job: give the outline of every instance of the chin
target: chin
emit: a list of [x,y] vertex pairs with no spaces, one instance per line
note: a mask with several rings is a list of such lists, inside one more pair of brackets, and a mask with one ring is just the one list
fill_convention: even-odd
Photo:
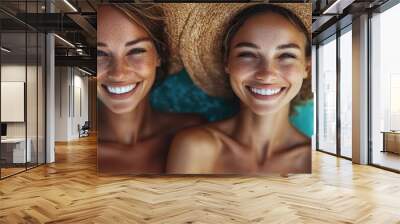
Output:
[[128,105],[114,104],[109,105],[105,104],[105,105],[112,113],[117,114],[122,114],[127,113],[132,111],[136,108],[136,104],[131,104],[129,107]]
[[129,109],[131,108],[109,108],[113,113],[118,114],[122,114],[127,113],[133,110],[135,108]]
[[252,106],[248,106],[249,109],[255,114],[261,116],[270,115],[278,113],[283,109],[283,106],[279,105],[274,106],[258,105],[254,105]]
[[280,111],[276,109],[256,109],[258,110],[252,109],[253,113],[258,114],[256,115],[262,116],[274,114]]

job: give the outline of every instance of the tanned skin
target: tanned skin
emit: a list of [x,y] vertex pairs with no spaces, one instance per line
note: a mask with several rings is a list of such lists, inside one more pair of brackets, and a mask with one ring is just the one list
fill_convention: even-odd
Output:
[[310,73],[310,58],[306,58],[306,38],[303,33],[283,16],[273,13],[264,13],[253,16],[246,20],[232,39],[225,69],[230,79],[232,89],[241,102],[240,112],[232,118],[225,120],[188,129],[178,133],[173,141],[168,159],[167,172],[177,174],[224,174],[307,173],[311,173],[311,140],[292,126],[289,120],[291,100],[299,93],[303,80],[307,78]]
[[165,173],[166,161],[170,144],[175,133],[183,128],[202,123],[204,119],[191,115],[179,115],[171,113],[163,113],[155,111],[151,108],[149,101],[149,93],[155,81],[156,75],[156,69],[161,63],[153,41],[145,30],[116,8],[110,5],[99,7],[98,44],[98,97],[100,101],[99,105],[98,164],[98,171],[102,173],[123,174],[158,174]]

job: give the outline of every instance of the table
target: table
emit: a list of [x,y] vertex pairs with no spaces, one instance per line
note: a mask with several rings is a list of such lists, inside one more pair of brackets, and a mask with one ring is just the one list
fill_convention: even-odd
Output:
[[[1,139],[1,156],[6,162],[7,163],[22,163],[31,162],[31,146],[32,142],[30,138],[27,138],[27,141],[25,142],[25,138],[8,138],[4,139]],[[25,150],[25,144],[27,142],[28,143],[26,149],[26,153]]]
[[384,131],[380,132],[383,133],[383,152],[390,152],[400,154],[400,131]]

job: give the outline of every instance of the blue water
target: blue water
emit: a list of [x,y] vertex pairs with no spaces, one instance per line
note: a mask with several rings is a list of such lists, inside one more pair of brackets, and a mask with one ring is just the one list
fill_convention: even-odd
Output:
[[[161,83],[153,88],[150,97],[151,105],[156,109],[162,111],[188,113],[194,113],[199,114],[211,121],[221,120],[234,115],[239,110],[239,103],[234,99],[228,100],[223,98],[213,97],[209,96],[195,85],[193,83],[185,70],[182,71],[174,75],[169,76]],[[291,121],[295,127],[308,136],[313,135],[313,101],[311,100],[305,104],[297,108],[297,114],[291,117]]]

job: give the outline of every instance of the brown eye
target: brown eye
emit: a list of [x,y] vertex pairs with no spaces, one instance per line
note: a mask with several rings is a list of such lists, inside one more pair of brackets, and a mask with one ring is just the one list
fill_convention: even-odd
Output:
[[97,57],[104,57],[109,55],[105,52],[101,50],[97,50]]
[[251,52],[243,52],[239,53],[237,57],[244,58],[256,58],[257,56],[257,55]]
[[128,55],[137,55],[142,54],[146,52],[146,49],[142,48],[134,48],[130,50],[127,54]]
[[279,59],[295,59],[298,57],[296,55],[289,53],[284,53],[280,55],[279,54]]

